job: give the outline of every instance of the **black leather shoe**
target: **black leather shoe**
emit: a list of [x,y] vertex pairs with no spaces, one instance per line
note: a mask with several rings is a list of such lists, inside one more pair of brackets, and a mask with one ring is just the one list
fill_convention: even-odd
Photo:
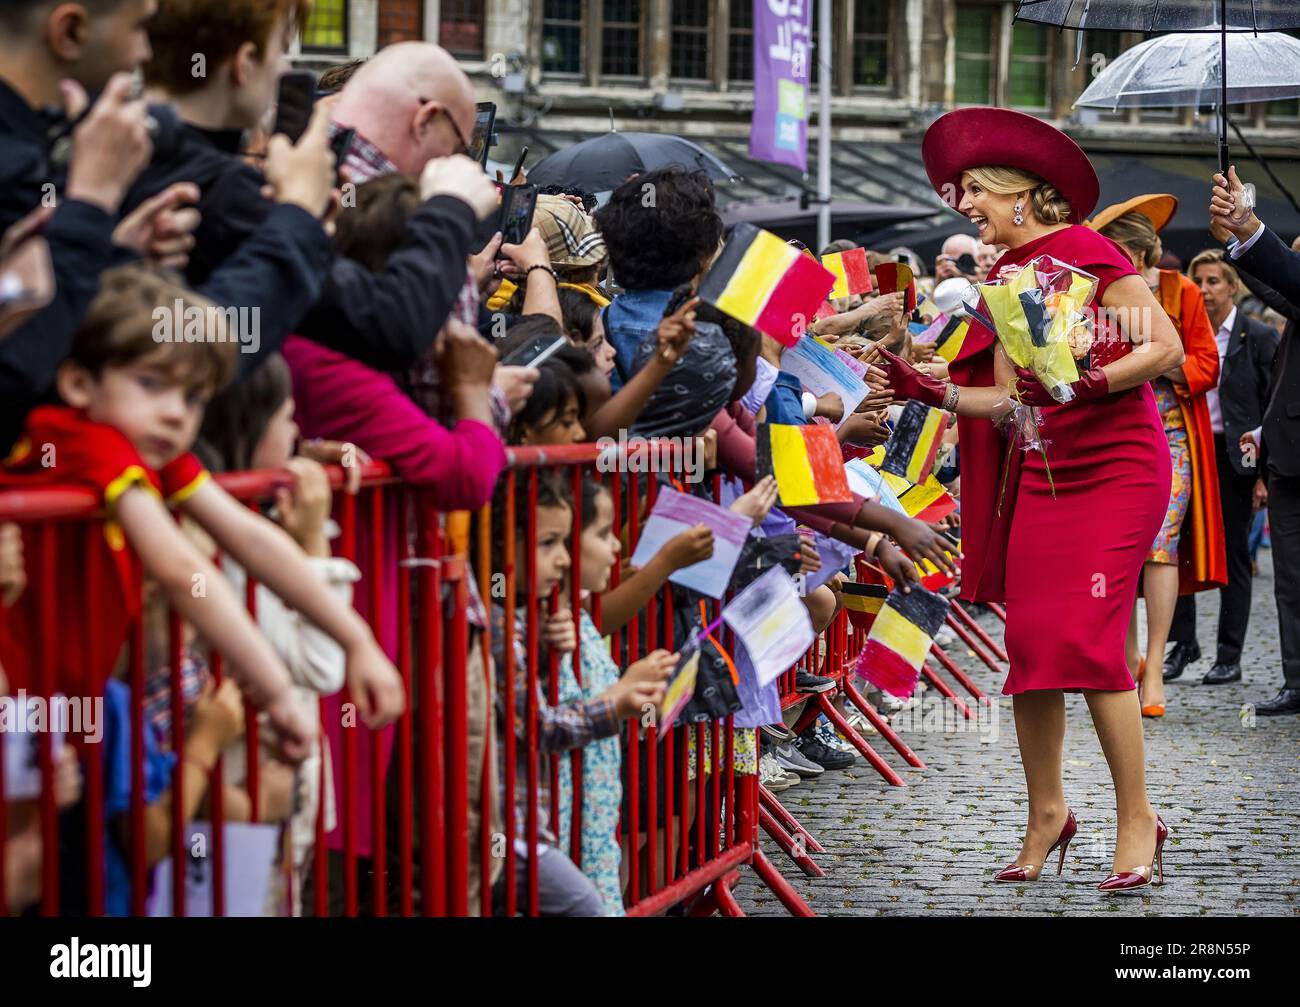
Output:
[[1168,682],[1179,678],[1190,663],[1200,660],[1202,654],[1198,643],[1194,641],[1190,643],[1180,642],[1174,644],[1167,654],[1165,658],[1162,674],[1163,681]]
[[1242,676],[1240,664],[1228,664],[1216,663],[1204,677],[1201,683],[1207,685],[1218,685],[1241,681]]
[[1266,716],[1300,713],[1300,689],[1282,688],[1275,698],[1256,705],[1254,709],[1257,715]]

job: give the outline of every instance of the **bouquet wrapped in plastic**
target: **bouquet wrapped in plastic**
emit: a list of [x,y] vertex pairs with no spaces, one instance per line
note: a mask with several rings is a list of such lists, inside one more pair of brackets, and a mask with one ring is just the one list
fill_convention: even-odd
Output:
[[996,282],[977,284],[984,314],[1013,364],[1031,370],[1057,402],[1066,403],[1074,396],[1070,386],[1080,377],[1077,362],[1087,356],[1093,341],[1092,321],[1086,309],[1096,293],[1098,278],[1047,255],[1034,258],[1009,275],[1004,273]]

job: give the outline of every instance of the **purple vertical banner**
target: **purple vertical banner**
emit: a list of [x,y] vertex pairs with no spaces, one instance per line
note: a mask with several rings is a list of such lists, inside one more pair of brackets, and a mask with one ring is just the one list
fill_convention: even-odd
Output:
[[754,104],[749,155],[756,159],[789,165],[807,172],[808,101],[811,51],[810,18],[811,0],[753,0]]

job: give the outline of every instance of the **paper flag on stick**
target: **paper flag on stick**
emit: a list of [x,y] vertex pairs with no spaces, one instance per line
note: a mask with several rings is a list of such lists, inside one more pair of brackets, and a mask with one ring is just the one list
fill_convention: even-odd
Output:
[[789,346],[794,345],[830,292],[836,278],[820,264],[774,235],[751,224],[741,223],[736,226],[729,241],[702,281],[698,292],[701,300]]
[[882,608],[890,590],[882,584],[867,584],[846,582],[841,585],[843,602],[850,622],[854,627],[863,630],[869,630]]
[[969,330],[970,322],[967,318],[954,317],[947,320],[935,339],[934,343],[935,349],[939,356],[950,363],[954,361],[960,353]]
[[896,588],[890,593],[871,627],[867,642],[855,665],[855,671],[860,676],[893,696],[906,699],[912,695],[923,663],[930,650],[934,635],[944,623],[949,610],[949,602],[943,597],[913,584],[907,594]]
[[681,711],[694,694],[701,655],[699,640],[693,640],[681,649],[678,660],[667,684],[661,706],[662,711],[658,726],[660,737],[670,728]]
[[882,471],[898,475],[913,483],[923,483],[930,473],[947,423],[947,413],[911,399],[905,406],[885,447],[885,456],[881,467]]
[[752,527],[751,519],[705,500],[675,490],[670,487],[662,487],[641,532],[630,563],[637,567],[644,567],[667,542],[679,533],[699,524],[705,524],[714,534],[714,550],[710,558],[673,572],[670,578],[672,582],[718,599],[725,594],[746,539]]
[[876,266],[876,282],[879,294],[886,294],[900,292],[905,292],[905,312],[909,315],[916,309],[917,303],[915,283],[912,271],[906,263],[892,262],[883,262]]
[[844,410],[837,427],[847,420],[870,391],[861,376],[830,349],[810,335],[805,335],[799,342],[782,356],[781,369],[795,375],[806,389],[819,397],[832,392],[838,396]]
[[871,270],[868,262],[866,249],[855,248],[845,251],[822,256],[821,263],[835,276],[835,282],[830,294],[830,298],[841,298],[870,292],[872,288]]
[[923,483],[909,486],[897,495],[904,509],[910,516],[929,523],[935,522],[956,510],[956,501],[931,473]]
[[832,427],[812,424],[804,426],[764,423],[759,428],[757,443],[757,478],[772,474],[777,481],[781,505],[786,507],[848,502],[853,499],[845,474],[839,443]]
[[802,602],[795,582],[783,568],[778,566],[771,568],[741,591],[723,610],[723,619],[741,642],[756,672],[759,684],[765,686],[792,667],[814,642],[815,634],[805,606]]
[[913,344],[930,345],[935,344],[950,319],[946,314],[940,313],[929,325],[924,327],[918,332],[913,332]]

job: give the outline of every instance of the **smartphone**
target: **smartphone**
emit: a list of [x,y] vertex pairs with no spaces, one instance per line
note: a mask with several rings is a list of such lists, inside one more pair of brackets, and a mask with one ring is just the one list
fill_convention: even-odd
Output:
[[528,153],[529,149],[527,145],[524,145],[511,173],[507,178],[508,182],[512,181],[519,175]]
[[535,185],[505,186],[502,201],[499,228],[503,236],[502,244],[520,244],[531,230],[538,191]]
[[504,358],[501,363],[508,366],[537,367],[569,342],[566,336],[554,337],[546,335],[540,335],[531,339]]
[[355,129],[348,128],[340,130],[330,143],[331,149],[335,156],[336,167],[335,182],[336,188],[343,183],[342,171],[349,151],[356,133]]
[[311,119],[317,85],[316,73],[305,70],[293,70],[283,74],[279,81],[276,116],[273,132],[285,134],[295,145],[306,129]]
[[486,168],[489,152],[492,146],[496,109],[495,103],[490,101],[477,102],[475,124],[469,142],[468,156],[477,161]]

